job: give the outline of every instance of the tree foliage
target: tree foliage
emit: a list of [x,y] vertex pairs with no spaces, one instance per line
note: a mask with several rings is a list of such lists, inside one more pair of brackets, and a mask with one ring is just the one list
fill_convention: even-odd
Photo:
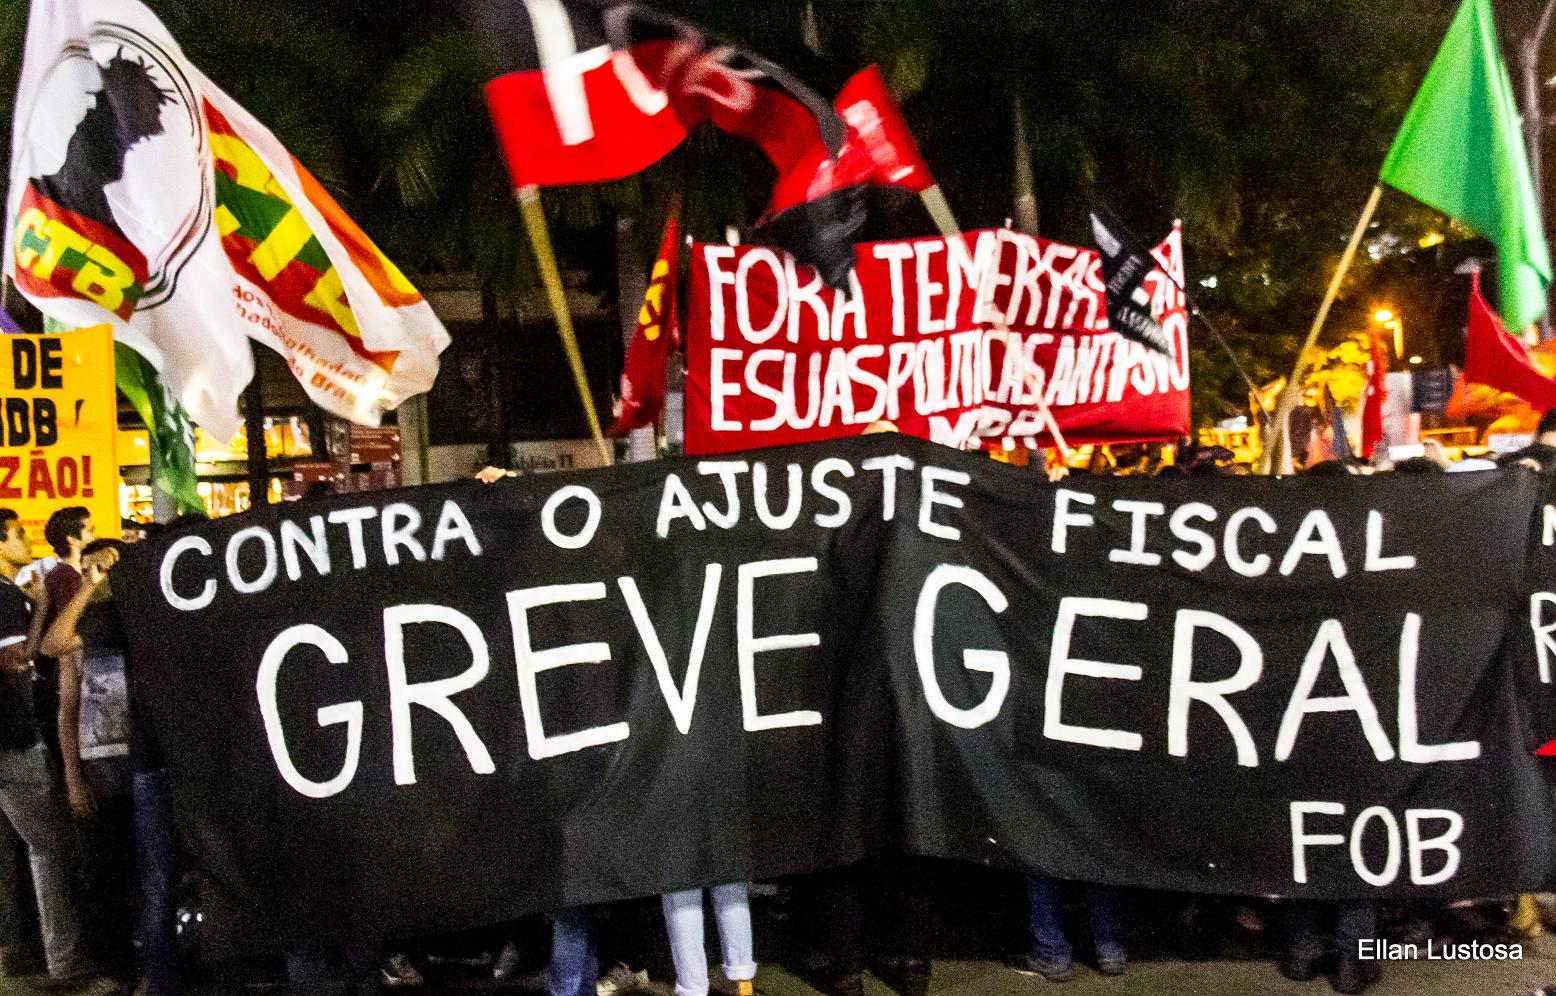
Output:
[[[1086,210],[1100,196],[1149,239],[1183,219],[1192,292],[1260,381],[1287,370],[1406,107],[1456,7],[1456,0],[1213,0],[962,0],[665,0],[659,5],[761,52],[829,94],[865,63],[879,63],[964,226],[998,225],[1012,213],[1012,106],[1018,94],[1025,108],[1043,236],[1086,245]],[[514,295],[534,286],[533,267],[482,101],[484,70],[475,40],[443,1],[384,0],[368,14],[354,4],[305,4],[298,0],[151,0],[194,61],[273,129],[408,271],[468,271]],[[726,224],[749,225],[761,211],[773,174],[758,154],[725,136],[702,133],[642,176],[604,186],[547,191],[546,200],[561,251],[572,266],[596,270],[600,284],[615,281],[614,219],[625,214],[657,226],[671,192],[685,196],[690,232],[716,238]],[[1376,263],[1434,230],[1459,239],[1439,217],[1400,194],[1389,194],[1332,322],[1331,343],[1356,332],[1370,303]],[[1196,416],[1219,417],[1245,407],[1246,387],[1210,337],[1192,333]],[[17,75],[25,4],[0,7],[0,75]],[[916,207],[900,222],[906,234],[930,228]],[[1515,3],[1511,31],[1525,30],[1528,3]],[[818,27],[816,48],[804,43],[808,7]]]

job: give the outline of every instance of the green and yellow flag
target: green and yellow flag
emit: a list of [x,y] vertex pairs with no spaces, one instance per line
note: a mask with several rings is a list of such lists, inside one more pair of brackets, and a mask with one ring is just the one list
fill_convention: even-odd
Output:
[[1405,118],[1381,171],[1380,180],[1447,214],[1494,243],[1498,253],[1499,312],[1508,329],[1522,329],[1545,312],[1551,264],[1509,75],[1501,56],[1490,0],[1464,0]]
[[162,386],[156,367],[124,343],[115,342],[116,386],[130,402],[148,428],[151,479],[154,486],[171,497],[180,513],[206,513],[204,502],[199,494],[194,452],[194,426],[182,404]]

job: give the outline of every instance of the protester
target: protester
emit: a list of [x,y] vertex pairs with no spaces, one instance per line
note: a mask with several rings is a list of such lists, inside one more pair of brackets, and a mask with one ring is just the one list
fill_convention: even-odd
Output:
[[[125,654],[125,683],[130,769],[139,897],[136,921],[138,954],[143,990],[141,996],[178,996],[181,990],[175,917],[178,871],[178,853],[174,832],[170,790],[164,757],[150,725],[148,709],[144,705],[144,693],[139,687],[134,656]],[[184,514],[167,524],[167,529],[180,529],[205,520],[202,515]]]
[[58,732],[68,804],[77,821],[81,859],[88,888],[89,929],[104,957],[117,970],[128,973],[132,966],[131,926],[134,922],[134,841],[127,706],[124,670],[127,642],[116,607],[111,603],[111,569],[121,555],[122,542],[99,538],[83,548],[82,557],[101,566],[55,616],[41,642],[42,652],[58,661],[59,697]]
[[1530,444],[1520,449],[1503,455],[1499,460],[1502,465],[1523,464],[1537,471],[1543,471],[1556,468],[1556,408],[1543,413],[1537,424],[1533,440]]
[[[97,538],[89,510],[80,505],[55,510],[45,524],[45,539],[58,559],[43,578],[48,598],[44,620],[45,630],[78,593],[83,583],[85,547]],[[43,729],[45,742],[57,758],[60,750],[57,733],[57,721],[59,706],[58,660],[43,652],[37,660],[37,683],[38,717]]]
[[23,866],[26,859],[26,848],[7,818],[0,811],[0,977],[29,975],[45,968],[41,938],[38,933],[36,912],[31,901],[31,890]]
[[[669,941],[676,972],[676,996],[707,996],[709,989],[708,963],[705,945],[703,889],[691,889],[662,895],[662,900]],[[754,954],[748,889],[746,883],[730,883],[709,889],[721,946],[723,968],[726,978],[735,983],[737,996],[752,996],[756,965]]]
[[[58,783],[42,739],[32,697],[32,670],[28,665],[41,637],[45,606],[34,608],[15,582],[18,571],[31,562],[30,546],[16,512],[0,508],[0,638],[0,809],[27,846],[49,976],[57,983],[79,986],[81,996],[109,996],[123,992],[123,985],[106,975],[87,953],[81,908],[73,892],[69,828],[60,804]],[[90,565],[94,583],[99,582],[102,568]]]
[[[1019,972],[1039,976],[1051,982],[1065,982],[1074,977],[1073,948],[1059,920],[1058,881],[1040,874],[1029,874],[1026,879],[1028,890],[1031,950],[1016,964]],[[1097,970],[1105,976],[1121,975],[1125,970],[1126,956],[1122,940],[1123,931],[1120,898],[1117,890],[1101,885],[1088,884],[1083,887]]]
[[[1294,981],[1309,981],[1316,977],[1332,946],[1334,970],[1331,980],[1332,988],[1341,994],[1359,994],[1382,977],[1377,961],[1360,959],[1359,940],[1378,938],[1378,905],[1370,900],[1330,903],[1292,900],[1282,904],[1281,911],[1286,933],[1286,950],[1276,963],[1280,974]],[[1333,930],[1326,928],[1331,917],[1334,924]]]
[[598,961],[594,946],[594,916],[592,908],[582,907],[559,911],[552,916],[552,947],[546,977],[546,989],[548,996],[594,996],[598,972]]
[[813,940],[820,959],[809,972],[826,996],[862,996],[866,968],[900,996],[925,996],[933,967],[923,953],[927,943],[931,913],[924,884],[927,862],[902,856],[879,856],[865,862],[808,876],[803,884],[809,899],[815,932]]

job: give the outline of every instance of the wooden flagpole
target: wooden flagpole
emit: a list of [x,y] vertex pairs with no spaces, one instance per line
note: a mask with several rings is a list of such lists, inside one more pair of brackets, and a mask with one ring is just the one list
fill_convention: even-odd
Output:
[[1271,439],[1264,452],[1262,469],[1265,474],[1290,473],[1292,466],[1289,433],[1289,421],[1299,395],[1302,375],[1305,371],[1308,351],[1315,345],[1337,294],[1381,198],[1382,188],[1381,184],[1374,186],[1353,232],[1349,243],[1330,282],[1303,346],[1299,351],[1289,380],[1279,399],[1274,416],[1275,424]]
[[[958,237],[963,234],[940,187],[936,184],[923,191],[920,198],[942,236],[948,239]],[[1036,384],[1036,378],[1031,370],[1026,370],[1024,378],[1024,385],[1033,392],[1039,411],[1048,424],[1051,436],[1067,466],[1072,453],[1063,435],[1057,420],[1044,397],[1044,385]],[[1001,315],[995,321],[996,330],[1007,334],[1011,331]]]
[[565,296],[565,292],[540,199],[538,186],[527,185],[516,189],[516,194],[540,273],[594,441],[605,464],[611,464],[611,451],[604,437],[592,397]]

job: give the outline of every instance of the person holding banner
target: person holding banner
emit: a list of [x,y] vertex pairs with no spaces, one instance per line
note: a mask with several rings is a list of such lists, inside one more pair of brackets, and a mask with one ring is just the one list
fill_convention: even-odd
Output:
[[[1074,977],[1073,948],[1059,921],[1058,881],[1043,875],[1030,873],[1027,877],[1029,905],[1031,951],[1018,962],[1017,969],[1024,974],[1038,975],[1051,982],[1065,982]],[[1105,976],[1121,975],[1125,970],[1126,956],[1122,941],[1122,919],[1119,894],[1115,888],[1086,884],[1085,899],[1098,971]]]
[[32,701],[32,670],[29,664],[42,632],[43,608],[33,611],[25,594],[15,585],[18,572],[32,562],[30,547],[18,515],[12,509],[0,508],[0,809],[27,846],[38,907],[49,978],[62,984],[81,984],[81,996],[109,996],[123,991],[118,982],[101,974],[86,952],[81,913],[72,890],[68,826],[59,805],[56,777],[40,734]]
[[[662,895],[662,901],[672,957],[676,972],[676,996],[707,996],[709,989],[708,964],[704,940],[703,889],[690,889]],[[715,886],[709,889],[721,944],[723,968],[726,977],[736,984],[736,996],[752,996],[757,965],[754,959],[748,887],[742,882]]]
[[[1359,994],[1380,979],[1382,973],[1377,961],[1361,961],[1359,941],[1378,937],[1378,905],[1367,899],[1334,904],[1305,901],[1292,901],[1282,904],[1281,910],[1286,932],[1286,951],[1277,961],[1277,968],[1281,975],[1294,981],[1309,981],[1317,976],[1329,939],[1333,941],[1336,958],[1332,989],[1341,994]],[[1325,922],[1332,916],[1333,932],[1326,931]]]

